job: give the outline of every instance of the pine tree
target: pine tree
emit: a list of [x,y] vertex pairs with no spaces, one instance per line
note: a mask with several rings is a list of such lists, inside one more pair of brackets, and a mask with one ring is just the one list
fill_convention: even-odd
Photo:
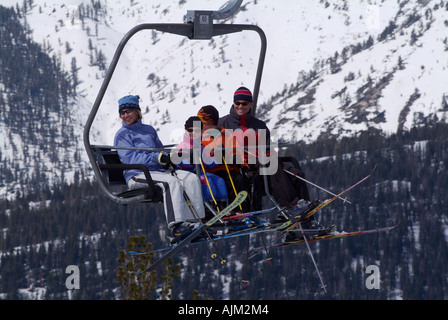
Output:
[[[158,278],[155,270],[143,273],[138,273],[154,262],[154,253],[150,253],[152,249],[152,244],[146,241],[146,236],[131,236],[129,240],[128,247],[128,251],[147,252],[147,254],[137,255],[128,254],[123,250],[120,251],[120,255],[118,261],[121,264],[118,269],[117,275],[117,279],[120,285],[122,297],[127,300],[145,300],[153,298],[158,284]],[[180,265],[173,265],[172,259],[168,259],[163,266],[163,272],[160,277],[161,281],[161,293],[160,299],[165,300],[171,298],[171,292],[173,288],[173,282],[180,274]]]

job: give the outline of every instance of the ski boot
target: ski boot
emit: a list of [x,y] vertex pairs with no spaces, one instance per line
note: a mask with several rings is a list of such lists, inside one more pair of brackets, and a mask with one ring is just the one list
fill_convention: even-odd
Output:
[[178,223],[173,223],[173,225],[169,226],[170,232],[171,230],[171,235],[170,240],[171,244],[175,244],[181,241],[187,237],[188,235],[192,233],[195,228],[194,224],[186,222],[176,222]]

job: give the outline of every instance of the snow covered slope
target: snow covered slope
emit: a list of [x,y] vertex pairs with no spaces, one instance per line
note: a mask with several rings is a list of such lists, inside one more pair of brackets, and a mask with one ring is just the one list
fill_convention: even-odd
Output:
[[[220,23],[258,24],[266,33],[268,45],[257,110],[257,115],[268,123],[269,128],[277,131],[272,136],[284,142],[313,141],[320,136],[350,136],[372,128],[391,133],[412,128],[429,120],[445,121],[448,104],[448,0],[400,0],[396,1],[362,0],[353,1],[339,0],[253,0],[243,2],[241,9],[234,17]],[[69,109],[60,114],[52,114],[55,123],[64,123],[64,130],[73,131],[76,137],[69,146],[62,141],[52,154],[38,154],[42,148],[31,145],[19,136],[10,134],[6,124],[0,121],[2,149],[0,161],[12,163],[27,175],[23,180],[1,185],[0,194],[13,194],[22,188],[38,169],[45,172],[46,178],[43,185],[62,180],[72,181],[75,173],[87,164],[74,159],[74,154],[87,159],[82,141],[84,125],[97,95],[110,62],[121,39],[133,27],[142,23],[183,23],[187,10],[218,10],[227,3],[208,0],[149,0],[143,1],[93,0],[38,1],[2,0],[1,6],[12,7],[21,12],[23,23],[29,27],[32,39],[41,45],[50,57],[56,56],[76,84],[76,96],[68,102]],[[193,40],[160,32],[142,31],[130,40],[122,54],[91,131],[91,142],[99,144],[112,144],[114,135],[121,125],[117,112],[117,99],[128,94],[140,94],[145,123],[155,126],[164,144],[177,143],[182,137],[184,120],[196,114],[202,105],[213,104],[223,116],[229,112],[234,90],[242,84],[253,89],[260,44],[256,32],[242,32],[206,40]],[[14,146],[27,146],[13,152]],[[33,154],[33,159],[29,160],[29,149]],[[61,159],[47,160],[59,155]]]
[[[375,28],[366,33],[356,32],[361,30],[348,21],[358,15],[350,14],[346,21],[348,28],[341,27],[340,32],[352,33],[352,40],[340,39],[337,45],[332,46],[335,53],[324,67],[313,68],[317,74],[296,84],[301,88],[284,93],[268,103],[275,106],[264,116],[272,119],[271,126],[279,128],[280,134],[286,141],[312,140],[323,133],[331,135],[350,135],[372,127],[391,133],[423,123],[429,118],[445,119],[447,108],[448,75],[447,6],[441,7],[439,2],[403,1],[398,6],[389,1],[379,9],[373,6],[369,7],[373,12],[376,8],[380,17],[386,12],[393,13],[380,23],[380,29]],[[323,41],[315,47],[321,46],[327,41]],[[326,57],[319,54],[319,60]],[[328,25],[322,22],[322,26]]]
[[[322,133],[335,134],[350,134],[372,127],[391,132],[401,128],[405,129],[432,116],[444,117],[442,97],[448,94],[447,1],[306,1],[288,0],[274,1],[244,1],[240,13],[225,23],[240,23],[257,24],[265,31],[268,41],[268,49],[259,102],[259,111],[271,129],[278,129],[280,138],[287,141],[313,140]],[[225,115],[229,110],[233,92],[240,84],[252,88],[258,55],[259,41],[256,34],[242,33],[220,37],[210,41],[191,41],[182,37],[147,31],[136,35],[125,50],[102,105],[96,127],[100,130],[94,139],[101,143],[111,143],[115,131],[120,125],[117,115],[117,99],[126,94],[139,94],[142,99],[144,121],[157,127],[164,143],[176,142],[185,119],[196,112],[202,105],[213,104]],[[37,42],[46,43],[60,56],[66,69],[70,70],[73,57],[78,68],[79,94],[92,104],[100,87],[105,71],[91,62],[101,50],[107,67],[120,40],[127,31],[137,24],[148,22],[167,22],[182,23],[187,10],[218,10],[223,4],[208,0],[160,1],[97,1],[77,0],[63,1],[48,0],[34,3],[28,11],[26,19]],[[81,127],[86,118],[88,105],[81,104],[78,113]],[[22,5],[23,1],[4,0],[2,5]],[[380,41],[380,36],[392,24],[396,27]],[[358,52],[353,49],[360,45],[369,47]]]

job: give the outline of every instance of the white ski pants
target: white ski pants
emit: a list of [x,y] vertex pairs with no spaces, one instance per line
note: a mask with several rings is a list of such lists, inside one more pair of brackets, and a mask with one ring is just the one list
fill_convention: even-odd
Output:
[[[204,218],[205,214],[202,192],[202,186],[199,177],[194,173],[182,170],[176,170],[173,176],[169,170],[164,171],[166,172],[152,171],[150,173],[154,183],[162,188],[163,194],[164,209],[168,226],[174,222],[197,221],[197,216],[200,218]],[[131,178],[128,182],[128,187],[131,189],[135,189],[147,186],[145,177],[143,173],[141,173]],[[193,214],[188,206],[184,196],[184,191],[191,201],[195,214]]]

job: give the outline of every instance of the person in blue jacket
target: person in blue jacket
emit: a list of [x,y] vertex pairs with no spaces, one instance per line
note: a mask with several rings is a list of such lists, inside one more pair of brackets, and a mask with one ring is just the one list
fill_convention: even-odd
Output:
[[[167,223],[173,237],[172,242],[180,241],[193,231],[195,222],[205,217],[204,205],[202,197],[201,182],[198,176],[194,173],[182,170],[178,170],[173,174],[171,170],[165,168],[170,162],[169,156],[159,151],[117,149],[121,162],[125,164],[145,164],[150,171],[151,176],[155,184],[161,186],[163,191],[164,206]],[[163,145],[156,131],[152,126],[142,123],[142,115],[138,95],[128,95],[118,100],[119,108],[119,115],[122,121],[122,126],[117,132],[114,139],[114,146],[119,147],[150,148],[162,149]],[[139,170],[133,169],[124,171],[125,179],[130,189],[139,188],[147,186],[144,174]],[[184,191],[192,203],[195,213],[188,206],[184,196]]]

